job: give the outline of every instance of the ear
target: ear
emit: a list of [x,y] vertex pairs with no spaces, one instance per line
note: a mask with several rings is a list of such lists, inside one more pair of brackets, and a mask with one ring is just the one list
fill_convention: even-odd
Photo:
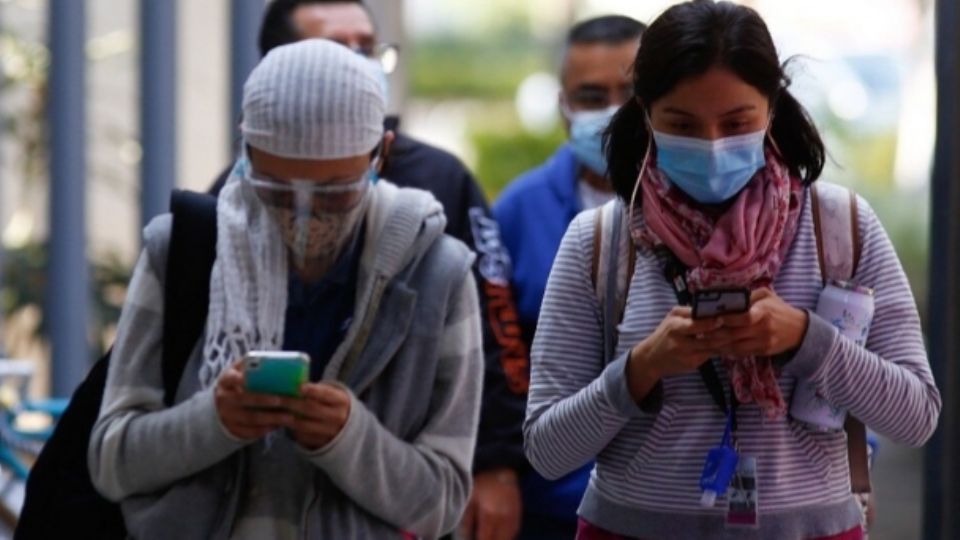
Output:
[[380,158],[377,167],[377,173],[379,174],[382,170],[392,148],[392,145],[396,137],[395,132],[391,130],[387,130],[384,134],[381,146],[382,150],[379,157]]

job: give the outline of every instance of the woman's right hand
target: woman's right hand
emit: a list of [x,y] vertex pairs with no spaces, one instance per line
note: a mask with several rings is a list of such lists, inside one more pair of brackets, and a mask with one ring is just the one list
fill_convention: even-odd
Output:
[[250,393],[245,390],[243,369],[241,360],[233,365],[219,377],[215,391],[215,403],[221,423],[231,435],[239,439],[256,440],[281,427],[292,427],[294,423],[294,415],[288,410],[289,404],[286,398],[265,394]]
[[628,385],[632,398],[639,403],[651,391],[659,380],[666,376],[682,374],[695,370],[708,359],[718,355],[718,350],[729,344],[730,337],[714,331],[723,327],[723,316],[698,320],[692,319],[692,311],[690,307],[678,306],[672,309],[652,334],[632,348],[630,353],[627,369]]

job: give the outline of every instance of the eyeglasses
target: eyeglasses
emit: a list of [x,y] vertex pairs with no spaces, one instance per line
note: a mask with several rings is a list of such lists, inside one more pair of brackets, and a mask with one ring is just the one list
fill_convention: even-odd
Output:
[[255,191],[257,195],[264,204],[273,208],[300,211],[308,209],[316,215],[326,213],[345,213],[356,207],[362,200],[370,184],[369,171],[345,182],[319,184],[316,180],[302,179],[280,180],[256,173],[249,169],[242,177]]
[[608,87],[590,86],[575,89],[566,95],[566,101],[570,109],[575,111],[586,110],[602,110],[612,106],[617,106],[630,100],[633,96],[633,89],[631,85],[626,85],[612,90]]
[[395,71],[399,62],[399,54],[400,48],[398,44],[392,43],[380,43],[375,45],[363,46],[353,50],[363,56],[374,60],[379,63],[385,74],[389,75]]

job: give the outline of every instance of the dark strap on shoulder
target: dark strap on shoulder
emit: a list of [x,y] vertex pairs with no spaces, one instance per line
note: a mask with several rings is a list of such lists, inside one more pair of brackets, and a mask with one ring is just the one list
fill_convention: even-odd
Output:
[[844,426],[848,441],[847,445],[851,484],[852,493],[870,493],[872,490],[869,465],[866,428],[863,423],[848,413]]
[[171,196],[170,208],[173,215],[173,222],[168,254],[164,293],[163,342],[162,371],[164,384],[164,401],[168,407],[173,404],[181,376],[191,353],[204,330],[208,310],[210,273],[216,256],[217,218],[216,209],[217,199],[211,195],[179,190],[174,190]]

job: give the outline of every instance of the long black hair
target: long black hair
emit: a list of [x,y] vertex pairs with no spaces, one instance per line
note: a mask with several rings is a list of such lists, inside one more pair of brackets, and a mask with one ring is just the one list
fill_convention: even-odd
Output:
[[623,199],[629,200],[650,139],[645,119],[649,105],[671,91],[679,82],[702,74],[717,65],[728,69],[768,98],[773,116],[771,132],[789,171],[809,185],[819,177],[825,163],[825,149],[821,137],[806,111],[787,89],[790,83],[765,23],[755,10],[726,1],[694,0],[672,6],[654,21],[643,34],[633,70],[634,97],[617,112],[604,135],[604,144],[608,162],[608,171],[614,188]]

